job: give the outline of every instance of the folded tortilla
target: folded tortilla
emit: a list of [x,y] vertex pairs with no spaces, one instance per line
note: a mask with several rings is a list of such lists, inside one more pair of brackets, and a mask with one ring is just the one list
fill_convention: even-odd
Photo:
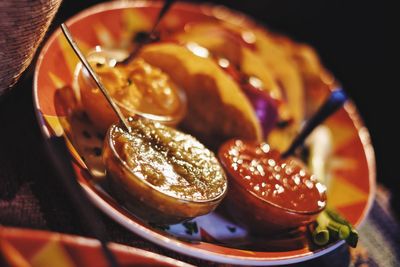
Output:
[[150,64],[159,68],[171,76],[174,82],[185,90],[188,102],[187,104],[188,110],[181,127],[188,131],[207,143],[216,145],[221,142],[231,138],[238,138],[254,140],[261,140],[262,136],[262,130],[254,110],[250,102],[237,83],[215,63],[212,59],[196,56],[183,46],[172,43],[160,43],[146,46],[142,51],[140,56]]

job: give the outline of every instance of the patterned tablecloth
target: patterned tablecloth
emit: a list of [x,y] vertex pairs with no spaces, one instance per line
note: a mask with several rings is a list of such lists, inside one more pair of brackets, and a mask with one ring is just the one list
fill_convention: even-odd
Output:
[[[34,115],[31,90],[32,82],[31,78],[26,78],[17,85],[14,91],[4,98],[0,99],[0,225],[49,230],[79,235],[85,235],[78,218],[74,217],[74,211],[64,191],[55,178],[56,173],[48,159],[43,147],[41,135]],[[357,249],[350,249],[344,245],[335,251],[317,259],[300,264],[299,266],[400,266],[400,229],[399,225],[390,209],[390,193],[382,187],[378,187],[377,195],[370,214],[360,229],[360,243]],[[148,250],[175,258],[199,266],[222,266],[217,264],[184,256],[153,244],[129,232],[105,216],[101,214],[111,238],[113,241]]]

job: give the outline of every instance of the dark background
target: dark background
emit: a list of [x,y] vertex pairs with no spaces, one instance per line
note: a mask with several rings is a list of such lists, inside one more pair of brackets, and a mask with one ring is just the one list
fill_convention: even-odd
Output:
[[[299,41],[308,43],[317,49],[325,66],[332,71],[355,102],[370,132],[376,153],[377,161],[378,180],[396,192],[396,198],[400,193],[397,170],[398,159],[397,152],[400,148],[399,131],[395,129],[397,125],[400,105],[396,95],[399,88],[396,78],[399,68],[394,65],[395,59],[395,47],[393,43],[394,37],[397,33],[394,28],[396,14],[391,15],[389,10],[396,10],[386,2],[378,1],[330,0],[332,1],[314,0],[215,0],[210,2],[225,5],[248,14],[267,26],[279,32],[286,34]],[[87,7],[102,1],[82,1],[64,0],[49,31],[49,34],[62,22]],[[24,76],[29,78],[29,70]],[[16,95],[22,92],[11,92]]]

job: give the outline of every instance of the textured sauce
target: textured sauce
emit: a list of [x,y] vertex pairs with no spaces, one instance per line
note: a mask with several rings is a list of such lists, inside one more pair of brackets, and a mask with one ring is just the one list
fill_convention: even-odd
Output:
[[224,171],[213,153],[207,149],[198,141],[193,137],[166,126],[143,119],[136,119],[131,122],[132,130],[129,134],[121,128],[117,128],[114,132],[112,137],[114,148],[122,160],[125,161],[128,167],[135,176],[151,184],[158,190],[168,195],[182,199],[200,201],[213,199],[218,197],[226,191],[227,181]]
[[259,143],[234,140],[226,143],[221,147],[219,154],[222,163],[227,170],[230,177],[248,191],[259,198],[284,208],[298,212],[316,212],[322,210],[326,205],[326,187],[317,181],[316,177],[310,174],[306,169],[299,161],[292,158],[282,159],[279,152],[270,148],[267,143]]
[[[156,115],[172,115],[178,112],[182,109],[182,105],[178,89],[166,73],[162,72],[159,68],[152,66],[141,59],[137,59],[125,66],[120,66],[110,67],[104,64],[94,64],[94,68],[96,72],[114,100],[128,110],[136,110],[144,113],[148,113]],[[93,90],[98,90],[96,86]]]

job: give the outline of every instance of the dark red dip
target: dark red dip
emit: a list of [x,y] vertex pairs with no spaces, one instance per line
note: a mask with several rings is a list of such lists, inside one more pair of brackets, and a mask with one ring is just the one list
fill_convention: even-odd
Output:
[[219,157],[231,180],[229,182],[238,184],[243,188],[256,197],[272,204],[291,211],[305,213],[313,213],[322,210],[326,205],[326,187],[317,181],[316,177],[308,172],[306,168],[300,161],[293,158],[283,159],[278,151],[271,149],[267,143],[258,143],[250,141],[232,140],[224,144],[219,151]]

